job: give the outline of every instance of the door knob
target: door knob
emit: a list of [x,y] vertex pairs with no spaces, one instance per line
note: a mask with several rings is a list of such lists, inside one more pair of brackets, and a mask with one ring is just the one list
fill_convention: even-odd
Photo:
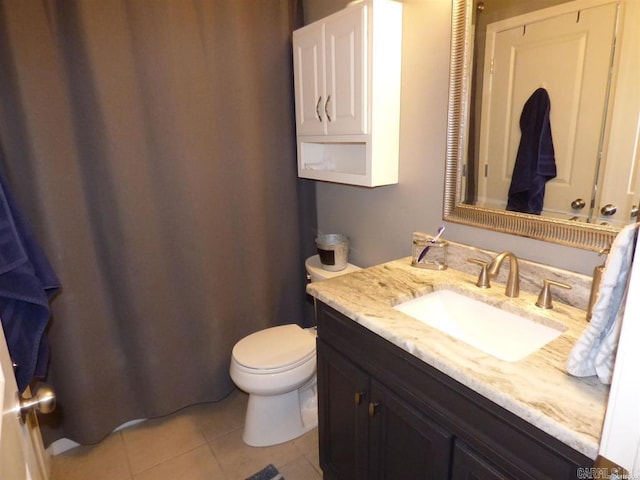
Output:
[[354,398],[355,406],[360,405],[365,395],[365,393],[363,392],[356,392]]
[[368,408],[368,412],[370,416],[370,417],[374,417],[378,412],[379,408],[379,404],[376,402],[370,402]]
[[578,210],[582,209],[586,206],[586,202],[581,198],[578,198],[571,202],[571,208],[574,210]]
[[46,414],[50,413],[55,410],[56,404],[56,400],[55,391],[50,386],[44,385],[39,385],[35,390],[32,396],[28,398],[25,398],[19,395],[19,405],[18,418],[23,424],[26,420],[26,416],[34,409],[41,413]]
[[601,208],[601,214],[605,216],[610,216],[615,214],[617,210],[616,206],[612,204],[607,204]]

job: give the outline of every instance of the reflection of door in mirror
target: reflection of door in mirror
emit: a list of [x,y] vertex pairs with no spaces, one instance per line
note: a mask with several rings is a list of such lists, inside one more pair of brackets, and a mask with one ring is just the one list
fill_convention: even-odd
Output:
[[[520,140],[520,117],[525,103],[534,91],[541,87],[549,92],[551,103],[551,126],[557,166],[557,177],[547,184],[543,214],[565,218],[574,200],[582,197],[588,207],[592,198],[592,190],[597,170],[608,94],[609,76],[617,9],[615,4],[609,4],[542,19],[540,12],[523,15],[514,20],[497,22],[488,26],[483,86],[480,147],[479,156],[481,172],[478,184],[479,204],[504,209]],[[579,213],[587,214],[588,208]]]
[[[598,195],[593,223],[607,223],[619,227],[638,219],[637,212],[640,205],[640,32],[640,1],[634,0],[624,2],[621,26],[616,42],[616,55],[618,62],[614,67],[617,77],[610,101],[610,112],[609,130],[604,147],[606,162],[606,169],[601,169],[601,177],[598,182]],[[605,215],[608,205],[616,206],[616,213],[612,215]]]

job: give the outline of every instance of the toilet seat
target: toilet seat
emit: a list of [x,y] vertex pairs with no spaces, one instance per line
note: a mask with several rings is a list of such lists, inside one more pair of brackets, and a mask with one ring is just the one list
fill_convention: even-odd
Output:
[[233,348],[232,355],[237,367],[247,372],[258,375],[263,374],[271,375],[275,373],[291,370],[306,363],[315,356],[315,336],[295,324],[289,324],[269,328],[256,332],[240,340]]

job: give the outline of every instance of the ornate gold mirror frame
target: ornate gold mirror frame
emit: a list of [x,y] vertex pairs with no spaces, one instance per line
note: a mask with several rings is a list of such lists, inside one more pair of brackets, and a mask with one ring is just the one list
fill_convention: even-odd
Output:
[[443,220],[560,244],[593,251],[599,251],[610,246],[619,229],[614,227],[539,216],[508,211],[504,211],[464,204],[460,202],[462,185],[462,174],[465,155],[469,101],[471,55],[472,55],[471,27],[473,0],[452,0],[452,27],[446,156]]

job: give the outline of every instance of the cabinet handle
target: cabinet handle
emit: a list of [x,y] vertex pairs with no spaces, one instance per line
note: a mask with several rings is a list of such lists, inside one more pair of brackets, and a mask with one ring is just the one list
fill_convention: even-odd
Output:
[[361,404],[362,400],[364,399],[365,393],[363,392],[356,392],[354,397],[354,401],[356,406]]
[[378,413],[379,409],[379,404],[376,402],[370,402],[369,405],[368,409],[370,417],[373,417]]
[[322,99],[322,96],[320,96],[317,102],[315,112],[316,110],[316,115],[319,121],[322,122],[322,118],[320,114],[320,110],[319,110]]
[[329,94],[325,103],[325,108],[324,106],[325,114],[329,122],[333,122],[332,121],[331,117],[328,111],[328,105],[330,101],[331,97],[331,95]]

